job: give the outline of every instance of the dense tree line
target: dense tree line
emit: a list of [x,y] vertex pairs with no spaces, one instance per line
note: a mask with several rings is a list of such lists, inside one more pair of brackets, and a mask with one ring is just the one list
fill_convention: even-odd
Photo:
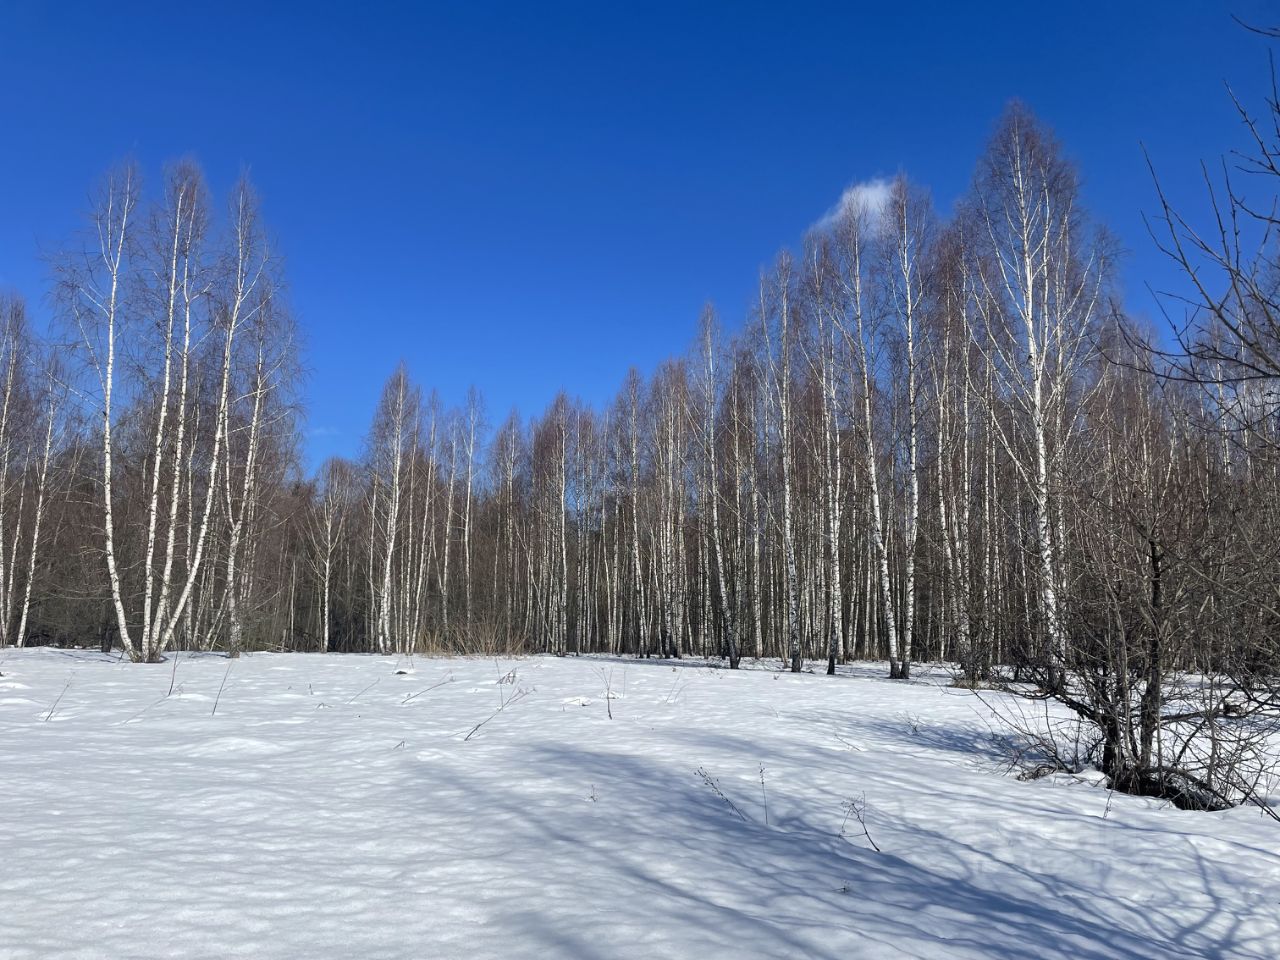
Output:
[[[945,218],[910,179],[847,194],[839,209],[760,276],[753,313],[731,335],[707,307],[689,349],[645,377],[633,370],[612,402],[597,409],[562,393],[537,417],[491,423],[478,392],[448,410],[401,365],[386,382],[359,460],[331,459],[310,479],[299,471],[298,358],[280,270],[250,186],[242,181],[219,210],[193,164],[175,165],[151,197],[132,166],[106,179],[84,236],[56,261],[57,346],[41,345],[15,296],[0,306],[0,641],[101,645],[157,661],[171,648],[581,653],[781,659],[798,672],[808,660],[888,659],[893,678],[909,678],[913,662],[953,661],[963,682],[1059,700],[1090,726],[1089,756],[1121,787],[1211,806],[1251,795],[1259,728],[1238,721],[1274,715],[1280,629],[1280,482],[1275,390],[1280,371],[1275,225],[1276,145],[1259,132],[1253,177],[1270,191],[1266,204],[1249,203],[1227,183],[1216,241],[1164,207],[1154,233],[1193,283],[1173,351],[1124,316],[1115,301],[1111,245],[1082,207],[1077,173],[1050,132],[1017,105],[999,121],[964,201]],[[1050,730],[1039,756],[1052,767],[1081,763]]]

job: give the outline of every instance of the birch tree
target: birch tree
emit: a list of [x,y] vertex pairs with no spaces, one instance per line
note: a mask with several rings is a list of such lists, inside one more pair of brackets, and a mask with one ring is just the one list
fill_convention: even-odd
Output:
[[402,511],[402,492],[408,458],[412,455],[410,444],[418,414],[420,397],[417,389],[410,381],[406,367],[401,363],[384,386],[370,437],[369,452],[375,487],[379,495],[374,513],[374,531],[378,561],[378,584],[376,596],[376,645],[380,653],[392,652],[393,644],[399,652],[406,652],[413,638],[392,636],[393,574],[401,541]]
[[792,290],[791,259],[785,255],[780,258],[772,279],[761,278],[758,310],[767,362],[770,406],[773,412],[781,470],[781,551],[783,555],[787,646],[791,672],[799,674],[803,665],[803,653],[800,632],[799,583],[794,532],[794,507],[793,498],[794,464],[792,409],[792,362],[796,336],[791,296]]
[[896,378],[904,382],[906,428],[904,434],[907,498],[902,535],[904,566],[901,641],[897,662],[891,661],[891,677],[908,679],[913,653],[917,615],[917,548],[920,526],[921,470],[920,464],[921,378],[921,321],[926,299],[925,273],[932,228],[932,211],[926,199],[901,176],[894,181],[881,217],[882,247],[890,311],[900,343],[902,361]]
[[710,509],[710,536],[714,575],[724,626],[726,648],[731,669],[738,669],[740,658],[736,628],[736,603],[730,592],[726,576],[720,517],[720,482],[717,469],[718,450],[717,445],[716,410],[718,401],[714,342],[715,320],[714,312],[709,307],[702,313],[701,328],[704,362],[703,376],[704,424],[704,456],[708,475],[707,498]]
[[871,539],[873,544],[880,597],[880,608],[887,635],[891,678],[900,678],[903,660],[893,593],[886,520],[882,492],[879,445],[877,441],[876,380],[880,351],[876,335],[878,324],[869,314],[864,284],[867,265],[864,260],[869,232],[877,225],[882,211],[859,199],[847,207],[836,226],[841,258],[840,273],[844,307],[837,321],[851,361],[849,369],[851,392],[857,399],[859,410],[858,432],[863,455],[863,472],[866,477]]
[[318,503],[312,512],[309,530],[313,564],[320,582],[320,652],[328,652],[331,647],[333,635],[331,615],[335,560],[349,523],[355,485],[352,464],[337,458],[330,458],[320,470]]
[[972,266],[983,295],[978,299],[982,321],[976,328],[977,342],[993,372],[998,395],[1016,414],[1016,431],[997,417],[992,420],[1003,448],[1022,481],[1030,506],[1032,557],[1048,657],[1061,663],[1066,654],[1068,640],[1062,612],[1063,573],[1060,562],[1060,541],[1065,523],[1061,499],[1063,468],[1077,424],[1082,377],[1094,353],[1093,331],[1103,306],[1107,267],[1102,248],[1090,231],[1078,202],[1078,177],[1062,156],[1060,147],[1023,107],[1015,105],[1005,114],[979,166],[974,202],[982,246],[976,248]]
[[[92,217],[93,230],[85,247],[65,258],[60,271],[64,307],[77,332],[96,385],[101,438],[101,495],[105,558],[116,630],[129,657],[150,662],[161,658],[185,620],[207,551],[226,434],[236,336],[254,313],[264,266],[256,231],[256,203],[243,180],[233,193],[225,252],[215,262],[203,245],[207,214],[201,177],[193,167],[179,164],[168,176],[164,201],[156,207],[146,230],[141,212],[138,171],[128,166],[108,177]],[[150,410],[151,449],[142,467],[145,500],[139,585],[126,584],[119,559],[114,485],[122,471],[132,470],[132,463],[117,464],[118,397]],[[207,339],[218,345],[211,354],[213,391],[205,400],[213,410],[200,435],[188,435],[195,382],[207,373],[196,369],[195,347]],[[183,496],[203,499],[187,532],[187,558],[179,565],[179,503]],[[194,457],[198,445],[208,467],[202,497],[189,482],[188,456]],[[149,361],[121,370],[124,347]],[[136,620],[126,609],[139,597]],[[158,367],[155,382],[147,375]]]

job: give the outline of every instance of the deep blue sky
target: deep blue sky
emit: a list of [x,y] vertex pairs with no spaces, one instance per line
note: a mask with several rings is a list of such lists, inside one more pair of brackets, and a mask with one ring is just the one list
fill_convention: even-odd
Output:
[[904,170],[931,189],[944,212],[964,190],[991,126],[1010,97],[1022,98],[1057,131],[1084,172],[1087,203],[1129,251],[1122,274],[1131,308],[1152,313],[1144,282],[1170,279],[1141,226],[1154,196],[1139,144],[1145,143],[1174,195],[1194,203],[1198,162],[1243,142],[1222,81],[1256,101],[1265,89],[1267,44],[1230,22],[1231,11],[1259,22],[1280,19],[1264,0],[1079,3],[675,4],[137,4],[4,0],[0,5],[0,285],[19,289],[42,310],[48,274],[39,254],[57,248],[77,228],[89,188],[107,167],[133,153],[156,181],[163,161],[194,154],[220,194],[246,165],[264,198],[267,219],[287,258],[292,298],[307,338],[308,458],[357,453],[382,382],[402,357],[416,379],[458,403],[471,382],[480,387],[495,421],[513,405],[535,414],[563,387],[595,404],[610,398],[633,363],[645,371],[690,341],[701,304],[712,298],[730,325],[742,322],[758,268],[799,237],[852,183]]

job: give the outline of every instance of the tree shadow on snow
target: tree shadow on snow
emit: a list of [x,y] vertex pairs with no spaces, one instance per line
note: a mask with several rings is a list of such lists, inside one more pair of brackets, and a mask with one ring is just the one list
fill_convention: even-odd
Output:
[[[922,831],[931,861],[889,848],[878,854],[857,837],[842,838],[835,823],[815,823],[794,815],[768,827],[739,780],[724,786],[743,818],[697,776],[639,756],[558,744],[529,748],[539,781],[512,786],[497,772],[455,764],[423,774],[449,784],[444,796],[427,787],[423,800],[468,833],[475,857],[495,856],[529,886],[528,906],[499,919],[524,952],[585,960],[617,954],[619,930],[661,955],[714,954],[827,958],[873,955],[928,958],[978,956],[1030,960],[1059,955],[1089,960],[1146,960],[1157,957],[1209,960],[1270,956],[1268,945],[1251,939],[1242,916],[1235,917],[1228,938],[1208,936],[1204,925],[1233,911],[1239,892],[1223,869],[1200,857],[1201,888],[1212,908],[1193,917],[1191,907],[1174,903],[1157,870],[1145,878],[1151,888],[1140,909],[1057,874],[1037,874],[938,832]],[[600,893],[589,902],[578,901],[584,875]],[[566,812],[565,803],[587,803],[587,783],[595,803]]]

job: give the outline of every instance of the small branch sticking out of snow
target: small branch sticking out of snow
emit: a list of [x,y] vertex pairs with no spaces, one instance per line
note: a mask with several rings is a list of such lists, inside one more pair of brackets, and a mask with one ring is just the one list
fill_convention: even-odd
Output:
[[176,681],[176,672],[178,664],[179,655],[177,651],[174,651],[173,656],[173,663],[169,688],[165,696],[167,697],[172,695]]
[[759,775],[762,793],[764,812],[764,822],[767,827],[769,824],[768,804],[767,793],[765,783],[765,768],[763,763],[759,764]]
[[521,688],[505,701],[501,705],[498,710],[475,725],[466,735],[463,739],[464,743],[468,741],[486,724],[497,716],[507,707],[526,696],[530,691],[529,689]]
[[873,850],[878,853],[882,851],[871,836],[867,827],[865,816],[866,811],[865,794],[861,794],[857,800],[849,800],[845,802],[846,814],[841,826],[839,834],[843,839],[849,839],[845,829],[850,817],[855,818],[862,829],[862,835],[868,842]]
[[221,683],[211,711],[211,716],[215,716],[218,705],[229,675],[231,668],[235,661],[229,658],[228,665]]
[[605,672],[602,667],[596,671],[604,684],[605,688],[605,699],[608,719],[613,720],[611,703],[615,696],[612,689],[612,670]]
[[350,704],[379,683],[379,679],[374,679],[374,681],[354,695],[345,703]]
[[720,798],[737,817],[745,822],[751,822],[745,815],[721,789],[717,781],[701,766],[695,770],[695,774],[700,777],[705,785],[711,789],[716,796]]
[[63,697],[71,685],[74,675],[69,677],[65,686],[50,708],[48,712],[43,719],[44,723],[50,720]]
[[406,704],[420,696],[445,684],[453,681],[454,677],[451,673],[450,675],[436,683],[416,693],[411,694],[402,701],[402,705]]

